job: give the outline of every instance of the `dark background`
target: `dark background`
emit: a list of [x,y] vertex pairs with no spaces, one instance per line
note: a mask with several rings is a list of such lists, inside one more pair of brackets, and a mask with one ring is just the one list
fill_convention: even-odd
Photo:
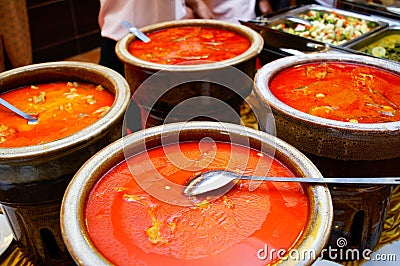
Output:
[[99,0],[26,0],[32,45],[33,55],[33,63],[38,63],[59,60],[99,47],[101,37],[97,19],[100,6]]

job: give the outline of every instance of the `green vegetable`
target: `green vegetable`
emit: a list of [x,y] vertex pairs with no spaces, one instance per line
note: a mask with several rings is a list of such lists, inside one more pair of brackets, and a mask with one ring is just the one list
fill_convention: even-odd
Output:
[[388,35],[377,41],[361,49],[360,50],[360,51],[374,56],[391,60],[398,62],[400,62],[400,35],[394,34],[390,35]]
[[[371,23],[367,21],[353,17],[345,17],[334,12],[332,12],[311,10],[304,13],[298,14],[298,16],[311,22],[313,27],[304,27],[302,24],[300,28],[296,23],[288,24],[281,23],[281,24],[271,26],[271,28],[283,31],[284,32],[308,38],[335,45],[340,45],[346,42],[363,35],[371,30],[378,25],[375,22]],[[372,28],[368,26],[373,26]]]
[[377,46],[371,49],[371,54],[377,57],[381,57],[381,58],[385,57],[386,53],[386,49],[384,47],[380,46]]

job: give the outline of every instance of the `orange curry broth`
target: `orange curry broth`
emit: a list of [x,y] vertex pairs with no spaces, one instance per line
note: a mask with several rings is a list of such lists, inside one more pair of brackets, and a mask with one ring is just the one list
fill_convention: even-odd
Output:
[[269,86],[272,93],[282,102],[296,109],[309,114],[329,119],[347,122],[360,123],[370,123],[393,122],[400,120],[400,76],[390,72],[375,67],[352,63],[331,62],[327,63],[313,63],[295,66],[285,70],[274,76]]
[[56,82],[47,84],[39,84],[23,87],[9,91],[0,95],[4,99],[21,110],[33,116],[38,118],[39,122],[34,125],[28,125],[27,120],[0,105],[0,148],[11,148],[41,144],[53,141],[71,135],[92,124],[105,114],[114,102],[114,96],[101,86],[72,82]]
[[[299,183],[276,182],[262,183],[253,191],[249,191],[249,181],[242,181],[222,197],[208,202],[193,198],[194,206],[186,207],[168,204],[149,195],[137,184],[131,173],[143,172],[143,166],[150,158],[157,171],[172,182],[183,185],[195,175],[194,171],[182,170],[167,161],[166,157],[180,151],[187,157],[201,163],[204,153],[199,152],[199,142],[186,142],[152,149],[145,153],[141,153],[128,159],[129,169],[126,162],[118,164],[102,177],[91,192],[86,202],[85,214],[86,226],[90,238],[98,250],[111,262],[118,265],[264,265],[277,259],[275,251],[272,257],[266,256],[265,260],[258,259],[257,253],[267,245],[269,250],[290,249],[302,235],[309,217],[309,203],[307,194]],[[207,149],[216,151],[211,163],[201,171],[224,169],[228,162],[249,175],[253,174],[257,164],[272,165],[267,175],[293,176],[292,172],[278,161],[253,149],[221,142],[211,143],[207,143]]]
[[129,46],[128,51],[134,56],[140,59],[151,62],[161,64],[200,64],[204,63],[217,62],[232,58],[241,54],[250,47],[250,41],[245,37],[233,31],[223,29],[208,27],[193,26],[191,27],[179,27],[169,28],[157,31],[151,32],[147,34],[151,41],[147,43],[135,39]]

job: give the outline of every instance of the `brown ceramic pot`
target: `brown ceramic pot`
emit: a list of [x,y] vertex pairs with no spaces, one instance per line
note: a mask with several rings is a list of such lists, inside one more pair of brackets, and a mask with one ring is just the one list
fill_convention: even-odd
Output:
[[32,259],[35,264],[42,265],[61,265],[65,263],[70,264],[69,255],[63,243],[59,226],[59,214],[61,202],[65,189],[74,174],[84,162],[100,149],[122,136],[122,125],[124,114],[130,99],[130,92],[129,87],[125,79],[113,70],[95,64],[76,62],[53,62],[31,65],[14,69],[0,74],[0,92],[4,92],[24,86],[36,84],[60,81],[75,81],[101,85],[115,95],[115,100],[108,113],[93,124],[72,135],[44,144],[14,148],[0,148],[0,202],[13,229],[14,236],[23,252]]
[[[111,168],[122,161],[128,156],[169,143],[175,143],[179,136],[179,141],[199,141],[205,138],[210,138],[215,141],[221,141],[246,145],[273,155],[295,173],[299,176],[305,176],[322,177],[318,171],[307,158],[291,146],[276,138],[266,133],[235,124],[193,121],[185,123],[175,123],[154,127],[131,134],[111,144],[91,158],[77,173],[68,187],[63,200],[61,212],[61,225],[63,237],[68,249],[76,262],[82,265],[107,265],[111,264],[92,243],[86,228],[84,215],[85,205],[89,194],[101,177]],[[306,190],[310,201],[309,219],[303,235],[292,247],[300,253],[313,250],[317,257],[326,242],[329,234],[332,215],[332,210],[330,194],[326,186],[307,186]],[[313,262],[305,258],[302,264],[310,264]],[[293,264],[291,260],[283,261],[279,263]]]
[[[142,124],[144,128],[168,122],[186,121],[193,118],[198,119],[213,120],[238,123],[240,119],[239,114],[241,102],[251,92],[253,79],[256,68],[256,59],[263,46],[263,38],[255,31],[242,25],[215,20],[181,20],[179,21],[170,21],[151,25],[141,29],[144,33],[175,27],[191,26],[212,27],[226,29],[240,34],[248,38],[251,43],[250,48],[238,56],[219,62],[212,62],[204,64],[191,64],[165,65],[142,60],[129,53],[128,47],[136,38],[132,33],[125,36],[117,43],[116,53],[125,66],[125,76],[132,90],[133,98],[140,107],[142,114]],[[188,106],[184,108],[182,103],[191,98],[196,102],[188,102]],[[175,112],[171,112],[178,104],[183,108]],[[194,100],[197,96],[198,101]]]
[[270,91],[268,85],[277,73],[283,70],[300,64],[320,62],[343,62],[363,64],[377,67],[391,72],[400,75],[400,65],[396,63],[364,56],[343,54],[310,54],[308,55],[282,58],[264,66],[261,70],[259,70],[255,79],[255,92],[264,105],[267,105],[271,108],[275,118],[276,127],[278,135],[301,150],[314,155],[341,160],[380,160],[391,159],[400,157],[400,122],[367,124],[357,123],[350,123],[321,118],[297,110],[288,106],[277,99]]
[[[255,80],[255,94],[265,108],[265,116],[272,113],[275,120],[277,136],[296,147],[311,159],[325,177],[356,176],[399,176],[400,150],[400,122],[367,124],[357,123],[350,123],[321,118],[297,110],[278,100],[269,89],[269,85],[276,74],[283,70],[300,64],[322,62],[338,62],[362,64],[377,67],[400,76],[400,64],[388,61],[364,56],[336,53],[338,54],[311,54],[282,58],[265,65],[257,74]],[[336,237],[344,237],[349,244],[341,248],[373,249],[376,245],[383,227],[384,218],[392,186],[379,186],[328,186],[333,196],[334,212],[334,229],[330,242],[336,249]],[[266,121],[261,121],[261,127],[264,131]]]

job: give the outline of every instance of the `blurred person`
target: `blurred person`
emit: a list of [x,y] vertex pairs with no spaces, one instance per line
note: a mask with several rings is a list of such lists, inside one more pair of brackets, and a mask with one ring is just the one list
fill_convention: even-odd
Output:
[[272,11],[272,7],[269,0],[199,0],[185,0],[186,4],[189,8],[194,7],[198,11],[193,13],[193,17],[198,18],[205,18],[206,15],[210,17],[210,11],[213,18],[220,20],[231,22],[238,23],[238,18],[245,19],[251,19],[259,15],[264,15]]
[[[269,0],[257,0],[258,4],[256,6],[256,16],[265,15],[272,12],[273,10],[273,6]],[[281,0],[279,1],[273,0],[279,3],[281,2]]]
[[[205,0],[201,1],[195,0],[186,0],[186,4],[188,7],[197,6],[207,6],[213,15],[215,19],[231,22],[238,23],[238,18],[249,19],[256,17],[256,5],[258,4],[262,13],[266,13],[270,11],[270,6],[268,0]],[[191,2],[198,2],[194,4]],[[196,18],[196,12],[194,12],[195,16]],[[198,16],[200,18],[204,17]]]
[[[120,25],[120,21],[127,20],[139,28],[159,22],[189,18],[208,19],[218,19],[238,23],[237,18],[255,18],[255,7],[258,0],[157,0],[100,0],[100,9],[98,19],[102,38],[101,43],[99,64],[111,68],[124,76],[124,67],[115,52],[115,47],[117,43],[128,31]],[[140,111],[135,102],[131,101],[128,112],[131,116],[128,120],[128,128],[132,131],[136,131],[141,129],[140,116]],[[129,121],[136,121],[134,123]]]
[[[124,65],[119,59],[115,51],[116,42],[129,32],[119,24],[122,20],[127,20],[139,28],[152,24],[165,21],[187,18],[192,12],[201,18],[214,18],[211,12],[205,4],[200,0],[192,0],[190,8],[185,6],[185,0],[100,0],[100,9],[98,17],[98,21],[101,31],[101,38],[100,57],[99,64],[114,70],[124,76]],[[131,101],[127,112],[129,116],[127,120],[127,126],[131,132],[137,131],[141,129],[141,122],[140,109],[134,101]]]
[[115,47],[118,40],[128,33],[127,30],[120,25],[120,21],[127,20],[139,28],[159,22],[171,20],[181,19],[186,16],[186,8],[184,4],[184,0],[127,0],[100,0],[100,9],[98,18],[98,22],[101,30],[101,36],[102,36],[100,52],[100,59],[99,64],[113,69],[123,75],[124,75],[124,68],[122,63],[117,56],[115,52]]
[[306,5],[315,4],[330,7],[335,7],[336,5],[336,0],[296,0],[296,4],[300,6],[301,5]]
[[[257,0],[259,1],[257,13],[258,16],[268,14],[272,12],[280,11],[284,9],[289,9],[296,6],[297,5],[296,0]],[[263,6],[265,6],[263,11]],[[303,0],[298,0],[301,1],[305,1]]]
[[205,19],[214,19],[216,18],[211,9],[209,5],[203,0],[185,0],[186,10],[187,13],[185,18],[192,19],[192,18]]
[[111,68],[124,75],[123,65],[120,61],[115,53],[115,46],[118,40],[122,38],[128,32],[119,24],[123,20],[127,20],[139,28],[156,23],[171,20],[177,20],[187,18],[212,19],[216,19],[238,23],[237,18],[246,18],[250,19],[255,17],[256,4],[258,4],[263,14],[267,13],[271,11],[268,0],[100,0],[100,9],[98,19],[102,38],[100,60],[99,64]]

